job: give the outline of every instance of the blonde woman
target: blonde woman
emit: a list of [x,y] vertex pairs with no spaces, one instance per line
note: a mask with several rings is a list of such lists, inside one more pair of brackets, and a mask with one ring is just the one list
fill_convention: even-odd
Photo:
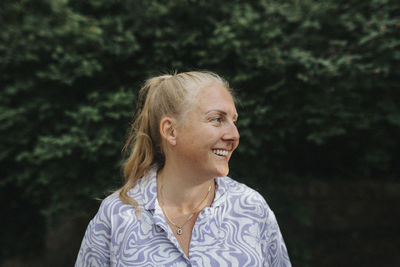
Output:
[[269,266],[291,266],[283,239],[274,215],[261,195],[243,184],[237,182],[226,176],[229,170],[228,161],[239,143],[239,135],[236,125],[238,117],[233,98],[227,82],[217,75],[209,72],[186,72],[173,75],[165,75],[149,79],[139,93],[139,107],[125,148],[130,154],[124,165],[125,185],[103,201],[96,215],[89,224],[84,237],[75,266]]

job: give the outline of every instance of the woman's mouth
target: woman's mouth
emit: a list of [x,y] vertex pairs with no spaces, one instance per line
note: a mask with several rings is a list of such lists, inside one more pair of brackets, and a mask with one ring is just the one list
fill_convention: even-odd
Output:
[[212,149],[212,152],[217,155],[220,156],[227,156],[228,154],[228,150],[218,149]]

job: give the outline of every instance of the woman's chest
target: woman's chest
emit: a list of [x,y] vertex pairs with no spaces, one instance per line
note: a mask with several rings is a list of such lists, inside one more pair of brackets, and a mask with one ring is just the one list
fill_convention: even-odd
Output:
[[237,221],[220,221],[215,218],[209,218],[203,221],[200,217],[194,226],[189,246],[189,258],[186,256],[174,234],[163,223],[161,225],[143,222],[113,231],[112,246],[111,250],[113,266],[191,266],[261,266],[262,258],[261,247],[258,228],[257,224],[249,222]]

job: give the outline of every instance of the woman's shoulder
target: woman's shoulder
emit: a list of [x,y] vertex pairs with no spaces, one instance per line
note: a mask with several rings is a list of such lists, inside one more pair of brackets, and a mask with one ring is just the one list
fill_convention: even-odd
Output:
[[218,178],[217,183],[225,192],[229,201],[234,201],[245,202],[249,204],[261,206],[264,208],[269,209],[269,207],[264,197],[256,190],[243,183],[240,182],[229,177],[224,177],[222,178]]
[[121,190],[116,190],[118,191],[115,191],[103,199],[101,203],[100,208],[104,208],[109,209],[107,208],[119,206],[123,204],[121,200],[120,201],[119,192]]
[[119,195],[119,191],[116,191],[106,197],[102,200],[98,211],[98,215],[100,216],[104,216],[108,217],[108,218],[123,206],[125,204],[120,200]]
[[[135,213],[135,208],[130,204],[126,203],[121,200],[120,193],[121,189],[115,191],[103,199],[100,205],[99,209],[99,213],[103,213],[109,217],[118,214]],[[148,193],[147,191],[155,191],[150,187],[154,186],[150,179],[141,178],[127,193],[128,196],[136,201],[139,206],[140,210],[144,209],[146,203],[149,199],[148,195],[153,192]]]
[[226,208],[226,212],[236,219],[245,218],[251,218],[254,223],[258,223],[260,226],[260,231],[264,233],[267,229],[269,233],[279,231],[275,215],[265,199],[258,191],[242,183],[228,177],[224,177],[220,183],[225,190],[225,197],[224,201]]
[[117,190],[103,199],[98,210],[97,216],[99,216],[107,220],[110,220],[113,216],[122,214],[127,212],[132,213],[134,213],[134,208],[132,205],[124,203],[119,196],[120,190]]

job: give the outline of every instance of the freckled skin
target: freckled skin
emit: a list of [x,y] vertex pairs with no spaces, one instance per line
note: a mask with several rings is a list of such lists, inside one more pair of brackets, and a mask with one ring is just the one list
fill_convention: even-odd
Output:
[[[235,124],[237,117],[237,113],[233,99],[228,90],[221,85],[216,84],[205,88],[200,92],[196,98],[196,103],[192,110],[188,111],[184,124],[177,128],[177,143],[175,148],[179,156],[179,160],[180,164],[184,164],[191,169],[197,172],[205,178],[225,176],[229,173],[228,163],[232,153],[238,145],[239,141],[239,134]],[[223,149],[228,150],[228,156],[218,156],[211,151],[214,149]]]

